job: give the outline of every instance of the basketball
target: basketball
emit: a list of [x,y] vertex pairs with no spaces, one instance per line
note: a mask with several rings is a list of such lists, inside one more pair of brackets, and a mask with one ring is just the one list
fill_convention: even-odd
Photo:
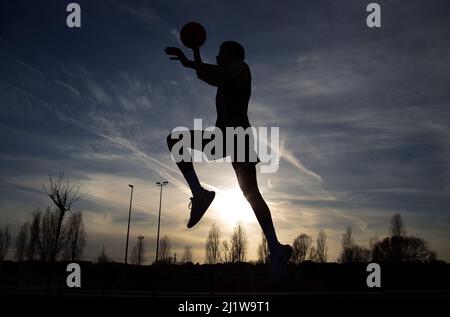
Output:
[[186,24],[185,24],[181,30],[180,35],[180,39],[181,41],[186,47],[191,48],[197,48],[201,47],[204,43],[206,39],[206,31],[204,27],[200,24],[196,22],[190,22]]

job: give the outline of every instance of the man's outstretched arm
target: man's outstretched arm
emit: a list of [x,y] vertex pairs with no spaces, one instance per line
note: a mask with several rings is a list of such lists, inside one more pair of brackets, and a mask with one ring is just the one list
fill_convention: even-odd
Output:
[[218,66],[216,65],[203,63],[201,58],[200,51],[197,47],[196,49],[193,49],[194,57],[194,68],[196,71],[197,77],[202,80],[211,85],[216,87],[220,85],[221,79],[220,71]]
[[198,78],[206,82],[211,85],[216,86],[220,84],[222,76],[219,67],[216,65],[203,63],[201,57],[200,53],[199,48],[193,49],[194,57],[194,61],[190,61],[185,55],[181,49],[173,47],[167,47],[165,50],[166,54],[175,56],[170,58],[172,60],[179,60],[183,66],[196,70]]

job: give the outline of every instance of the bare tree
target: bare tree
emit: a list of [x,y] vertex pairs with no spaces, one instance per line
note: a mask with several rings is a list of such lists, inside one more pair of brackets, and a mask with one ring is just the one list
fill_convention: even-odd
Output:
[[308,253],[309,253],[308,255],[308,259],[311,261],[316,262],[318,261],[318,257],[316,248],[313,246],[311,246]]
[[372,258],[372,251],[364,246],[356,245],[354,247],[354,253],[353,262],[370,262]]
[[218,227],[214,224],[213,224],[209,231],[205,246],[205,263],[208,264],[215,264],[219,263],[221,259],[220,248],[220,231]]
[[192,247],[190,245],[186,245],[184,248],[184,251],[181,259],[181,263],[185,264],[188,263],[192,263],[193,261]]
[[221,248],[222,260],[223,263],[228,263],[232,262],[232,255],[231,248],[228,242],[223,240]]
[[402,249],[402,242],[406,234],[405,224],[400,214],[394,214],[391,219],[391,225],[390,229],[391,239],[391,243],[393,259],[396,262],[400,262],[403,260]]
[[69,211],[74,203],[81,199],[81,196],[79,192],[79,186],[75,187],[71,185],[69,181],[63,182],[64,178],[64,172],[61,172],[56,180],[52,178],[52,176],[49,177],[49,184],[47,188],[44,184],[43,186],[46,193],[55,205],[59,212],[57,220],[56,232],[54,237],[55,241],[53,244],[53,249],[51,253],[50,260],[52,263],[56,260],[61,232],[63,220],[65,215],[67,211]]
[[264,264],[268,263],[269,259],[269,249],[267,240],[263,232],[262,234],[261,243],[259,244],[258,249],[258,262]]
[[327,261],[327,237],[324,231],[321,229],[319,232],[317,239],[317,243],[316,248],[317,260],[319,263],[323,263]]
[[355,244],[353,246],[342,250],[341,254],[338,259],[338,263],[345,263],[366,262],[370,262],[372,257],[372,253],[371,250],[359,245]]
[[64,259],[68,261],[76,261],[82,259],[83,253],[86,243],[86,234],[83,219],[82,213],[79,211],[75,211],[77,212],[72,213],[69,218],[64,230],[66,234],[64,248]]
[[347,232],[343,234],[341,243],[343,249],[347,248],[351,248],[354,244],[354,240],[352,234],[352,227],[350,226],[348,226],[346,231]]
[[35,260],[39,247],[39,242],[41,222],[41,217],[42,217],[40,209],[36,209],[33,213],[29,226],[28,244],[26,250],[26,257],[28,261],[32,261]]
[[409,262],[415,261],[426,262],[431,262],[436,260],[437,256],[436,252],[430,249],[427,242],[421,238],[415,237],[413,236],[403,237],[401,245],[402,251],[402,257],[403,255],[402,261]]
[[293,252],[291,257],[291,261],[295,264],[298,264],[306,260],[307,256],[312,243],[312,238],[306,234],[302,233],[294,239],[293,246],[292,244]]
[[107,255],[105,247],[103,246],[100,253],[97,258],[96,262],[99,263],[106,263],[111,262],[111,258]]
[[352,234],[352,227],[348,226],[346,231],[342,236],[341,244],[342,248],[342,250],[338,260],[338,262],[343,263],[347,263],[354,262],[355,245],[354,240]]
[[247,237],[246,232],[242,224],[237,224],[234,229],[231,242],[231,258],[232,262],[244,262],[246,258],[248,246],[248,241]]
[[142,235],[138,237],[138,240],[134,246],[131,253],[131,263],[137,265],[141,265],[145,260],[145,254],[146,250],[144,241],[144,237]]
[[377,236],[378,235],[374,235],[374,236],[370,238],[369,243],[369,249],[370,249],[372,253],[373,251],[375,246],[378,242],[379,240]]
[[28,222],[25,222],[20,228],[17,236],[15,242],[16,251],[15,252],[15,257],[16,261],[21,262],[25,259],[27,244],[28,240],[29,224]]
[[406,233],[405,224],[400,214],[394,214],[391,219],[390,235],[393,237],[401,237],[406,236]]
[[3,259],[5,259],[9,248],[10,242],[11,237],[9,232],[9,228],[7,225],[4,229],[0,229],[0,262],[5,260]]
[[170,257],[171,251],[171,245],[170,240],[166,234],[160,241],[159,252],[159,256],[158,263],[166,264],[170,264],[171,262],[171,255]]
[[365,247],[357,245],[354,241],[352,234],[352,227],[348,226],[346,233],[343,234],[341,243],[342,247],[341,253],[338,259],[339,264],[340,263],[365,262],[370,261],[371,257],[371,251]]
[[59,211],[51,211],[49,206],[47,209],[41,220],[41,224],[39,232],[39,242],[38,244],[39,248],[38,250],[40,259],[44,261],[51,262],[54,254],[55,258],[61,250],[64,244],[63,239],[56,239],[58,225]]

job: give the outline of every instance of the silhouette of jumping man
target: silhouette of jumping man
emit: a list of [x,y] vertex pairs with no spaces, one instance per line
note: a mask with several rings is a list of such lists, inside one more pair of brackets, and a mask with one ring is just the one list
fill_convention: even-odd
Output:
[[[234,41],[227,41],[221,44],[217,58],[216,56],[217,65],[203,63],[201,57],[199,48],[193,48],[194,61],[188,60],[181,49],[174,47],[169,47],[165,49],[166,54],[171,55],[171,60],[179,60],[183,66],[194,69],[199,79],[212,86],[217,87],[216,102],[217,117],[215,129],[222,129],[225,145],[225,127],[238,127],[247,128],[251,126],[247,115],[248,106],[251,93],[251,73],[248,65],[244,62],[245,56],[245,51],[241,44]],[[269,259],[271,276],[275,279],[285,274],[286,264],[292,254],[292,248],[288,245],[283,245],[279,243],[274,227],[270,211],[258,188],[256,172],[256,165],[259,160],[253,162],[248,159],[249,156],[247,152],[244,161],[239,161],[234,158],[232,163],[240,188],[253,210],[267,240],[270,254]],[[206,190],[201,186],[193,166],[192,159],[177,162],[178,167],[186,180],[192,192],[190,218],[187,225],[190,229],[200,220],[214,199],[215,192]],[[202,150],[212,139],[202,138],[201,149],[192,142],[191,149]],[[172,151],[173,146],[181,139],[174,139],[171,133],[167,138],[168,147]],[[190,130],[192,141],[195,133],[204,133],[204,131],[198,131]],[[253,150],[246,144],[246,152]]]

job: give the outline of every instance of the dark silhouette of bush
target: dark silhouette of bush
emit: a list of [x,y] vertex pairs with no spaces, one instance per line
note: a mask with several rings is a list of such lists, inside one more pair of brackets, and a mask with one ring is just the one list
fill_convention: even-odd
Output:
[[381,241],[374,243],[372,251],[372,260],[376,262],[430,262],[435,261],[437,257],[436,252],[430,250],[427,242],[421,238],[413,236],[407,236],[406,226],[400,214],[395,214],[391,220],[391,226],[389,231],[391,236],[385,238]]
[[429,249],[427,242],[420,238],[412,236],[406,236],[402,237],[397,236],[393,237],[387,237],[381,241],[377,242],[374,246],[372,252],[372,260],[376,262],[431,262],[436,260],[437,258],[436,252]]

